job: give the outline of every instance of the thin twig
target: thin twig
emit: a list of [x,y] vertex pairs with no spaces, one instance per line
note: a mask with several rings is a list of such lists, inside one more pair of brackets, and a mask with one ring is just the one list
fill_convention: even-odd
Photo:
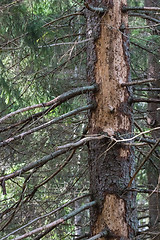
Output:
[[87,38],[89,39],[80,40],[82,41],[69,42],[65,42],[57,43],[46,45],[38,46],[38,48],[42,48],[51,47],[65,45],[74,45],[81,44],[87,42],[88,42],[94,39],[95,38]]
[[131,187],[131,185],[136,176],[142,167],[146,162],[149,158],[150,156],[156,148],[158,145],[160,141],[160,139],[157,140],[157,141],[148,153],[146,157],[140,165],[134,174],[131,178],[129,182],[127,187],[129,187],[127,188]]
[[135,13],[129,13],[129,16],[136,17],[140,17],[144,19],[146,19],[153,22],[160,23],[160,20],[157,19],[149,16],[145,14]]
[[74,13],[62,16],[62,17],[55,19],[43,25],[42,27],[47,27],[56,22],[64,19],[70,17],[78,15],[82,15],[83,16],[84,15],[83,12],[78,12]]
[[151,82],[157,81],[158,80],[153,78],[150,78],[142,80],[138,81],[140,80],[130,82],[124,83],[121,84],[122,88],[124,86],[126,86],[138,85],[146,83]]

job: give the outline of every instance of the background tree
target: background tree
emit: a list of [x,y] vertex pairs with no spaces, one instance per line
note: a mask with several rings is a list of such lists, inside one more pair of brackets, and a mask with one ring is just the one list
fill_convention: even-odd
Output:
[[[152,30],[152,48],[156,55],[151,54],[148,54],[148,77],[150,77],[156,79],[156,81],[150,84],[151,89],[152,87],[152,91],[149,91],[148,94],[149,98],[158,99],[160,98],[158,88],[160,91],[160,79],[159,81],[160,67],[159,60],[157,56],[160,52],[160,47],[157,43],[159,39],[157,38],[160,34],[159,28],[156,25]],[[159,159],[156,157],[160,155],[158,154],[160,153],[156,152],[156,156],[151,159],[153,160],[148,162],[148,167],[147,171],[148,183],[150,189],[156,189],[159,183],[159,178],[160,168]],[[160,219],[159,211],[160,207],[160,201],[159,197],[155,194],[151,194],[149,198],[149,205],[150,227],[155,229],[155,228],[159,229],[159,227],[157,226]],[[148,118],[147,118],[149,126],[153,128],[159,126],[160,126],[159,122],[160,116],[160,110],[158,110],[160,107],[160,103],[152,102],[148,104]],[[158,131],[152,133],[153,138],[158,139],[160,136],[160,132]],[[152,6],[158,7],[158,1],[153,1]],[[146,6],[151,7],[151,5],[150,1],[146,1]],[[151,25],[153,23],[147,22]]]

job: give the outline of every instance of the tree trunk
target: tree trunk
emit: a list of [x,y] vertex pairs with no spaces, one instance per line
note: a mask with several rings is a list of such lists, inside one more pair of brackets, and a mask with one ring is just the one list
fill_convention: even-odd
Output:
[[[129,46],[126,27],[128,24],[128,17],[127,13],[121,13],[122,4],[126,4],[126,0],[100,1],[96,1],[91,1],[89,6],[98,7],[107,7],[109,11],[103,14],[96,11],[86,10],[87,24],[87,38],[93,37],[94,41],[90,42],[87,49],[88,81],[92,83],[96,82],[99,86],[99,92],[94,95],[90,93],[89,98],[90,101],[96,101],[97,105],[96,110],[89,112],[89,134],[105,134],[107,138],[90,142],[88,147],[89,151],[90,185],[91,198],[98,200],[97,206],[92,208],[91,213],[91,234],[95,235],[107,228],[113,237],[112,239],[133,239],[137,226],[135,206],[135,194],[124,190],[126,188],[134,169],[134,162],[133,151],[130,147],[118,144],[112,146],[113,143],[112,138],[127,138],[131,137],[132,127],[132,107],[130,103],[131,95],[131,87],[121,87],[121,83],[130,82],[129,53]],[[101,239],[110,239],[110,235],[100,238]]]
[[[148,78],[152,77],[156,79],[158,80],[154,82],[152,84],[153,89],[154,88],[160,88],[160,66],[159,61],[158,54],[160,54],[160,49],[157,43],[154,44],[154,38],[152,39],[153,45],[154,46],[150,46],[157,56],[153,54],[149,53],[148,58]],[[156,194],[152,194],[149,198],[149,219],[150,227],[155,229],[156,228],[159,230],[158,222],[160,222],[160,197]],[[148,162],[147,169],[148,185],[149,189],[150,189],[154,190],[157,186],[160,173],[160,163],[158,158],[152,157],[153,164],[152,162]],[[160,126],[160,110],[156,110],[160,108],[160,104],[158,103],[149,103],[148,106],[148,123],[151,127],[155,127]],[[159,4],[159,0],[149,1],[151,0],[147,0],[145,1],[146,7],[158,7]],[[153,91],[149,92],[149,98],[151,98],[160,99],[160,96],[159,91]],[[152,131],[152,136],[156,139],[160,138],[160,131]],[[159,30],[155,26],[155,28],[152,33],[153,37],[160,34]],[[157,155],[159,158],[158,148],[157,150]],[[152,23],[148,22],[148,24],[154,24]],[[157,166],[157,169],[154,167]],[[159,239],[159,237],[155,239]]]

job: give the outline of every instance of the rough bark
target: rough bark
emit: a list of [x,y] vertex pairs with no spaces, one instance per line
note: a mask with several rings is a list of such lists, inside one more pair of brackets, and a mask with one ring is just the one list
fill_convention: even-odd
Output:
[[[94,37],[94,41],[87,47],[88,81],[91,83],[99,83],[99,93],[89,95],[89,101],[97,101],[97,109],[89,112],[89,134],[105,134],[112,138],[112,136],[117,138],[122,137],[124,138],[129,137],[132,130],[131,94],[131,87],[122,87],[121,84],[130,81],[129,56],[129,48],[127,33],[125,28],[128,24],[128,17],[126,13],[122,13],[121,9],[122,5],[126,4],[126,0],[100,1],[89,1],[94,7],[103,6],[109,9],[103,16],[99,13],[86,10],[87,24],[87,37]],[[133,172],[134,164],[133,152],[131,147],[118,145],[113,146],[108,152],[107,150],[113,142],[110,140],[104,139],[89,142],[89,150],[90,186],[90,190],[92,197],[100,202],[91,209],[91,229],[92,235],[96,235],[106,229],[109,230],[114,239],[133,239],[136,230],[135,193],[131,192],[125,192],[124,190],[128,183]],[[99,239],[110,239],[109,235]]]
[[[159,232],[160,222],[160,198],[159,194],[154,193],[156,194],[152,194],[149,198],[149,221],[150,227],[154,229],[155,232],[156,228]],[[160,69],[159,58],[157,57],[153,54],[149,54],[148,57],[148,77],[153,77],[158,80],[154,82],[150,85],[154,88],[160,88]],[[148,184],[149,188],[150,189],[154,190],[157,186],[160,173],[160,163],[156,158],[152,157],[152,160],[154,163],[158,168],[159,169],[156,169],[152,162],[148,162],[147,169]],[[147,120],[150,127],[155,127],[160,126],[160,110],[156,110],[160,107],[160,103],[149,103],[148,106],[148,112],[149,112]],[[160,100],[160,96],[159,91],[150,91],[148,95],[149,98],[155,98]],[[147,7],[153,6],[158,7],[159,4],[159,0],[152,1],[146,0],[145,3]],[[157,43],[152,45],[154,46],[151,46],[153,51],[156,51],[158,57],[158,52],[160,55],[160,48]],[[160,131],[156,131],[152,133],[152,136],[156,139],[160,138]],[[152,33],[154,35],[152,36],[157,35],[157,38],[160,34],[160,33],[156,27],[155,28]],[[160,155],[160,154],[157,148],[157,154]],[[154,239],[159,239],[159,236],[156,238]],[[154,42],[154,39],[151,41]],[[158,223],[159,221],[159,225],[158,227]],[[147,23],[150,24],[150,22]]]

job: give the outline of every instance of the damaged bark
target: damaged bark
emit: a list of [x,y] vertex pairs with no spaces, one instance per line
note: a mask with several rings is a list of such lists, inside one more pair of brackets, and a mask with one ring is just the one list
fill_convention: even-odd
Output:
[[132,239],[135,235],[136,230],[135,193],[131,192],[125,190],[134,170],[134,161],[132,147],[126,146],[116,145],[112,143],[112,137],[121,138],[127,138],[131,137],[132,127],[132,108],[131,104],[132,94],[131,87],[122,87],[122,84],[130,81],[129,54],[129,45],[127,33],[128,17],[127,13],[122,13],[122,6],[126,5],[126,0],[100,1],[87,1],[94,7],[102,7],[108,9],[103,15],[95,11],[95,12],[86,9],[87,27],[87,37],[93,37],[94,39],[88,46],[87,50],[88,80],[91,84],[96,82],[99,86],[99,92],[95,94],[90,92],[89,101],[96,101],[97,105],[97,109],[89,111],[89,129],[88,134],[106,134],[111,139],[106,138],[89,142],[88,148],[89,148],[90,188],[92,198],[99,203],[91,209],[91,232],[93,236],[105,230],[110,233],[105,237],[99,239],[124,239]]

